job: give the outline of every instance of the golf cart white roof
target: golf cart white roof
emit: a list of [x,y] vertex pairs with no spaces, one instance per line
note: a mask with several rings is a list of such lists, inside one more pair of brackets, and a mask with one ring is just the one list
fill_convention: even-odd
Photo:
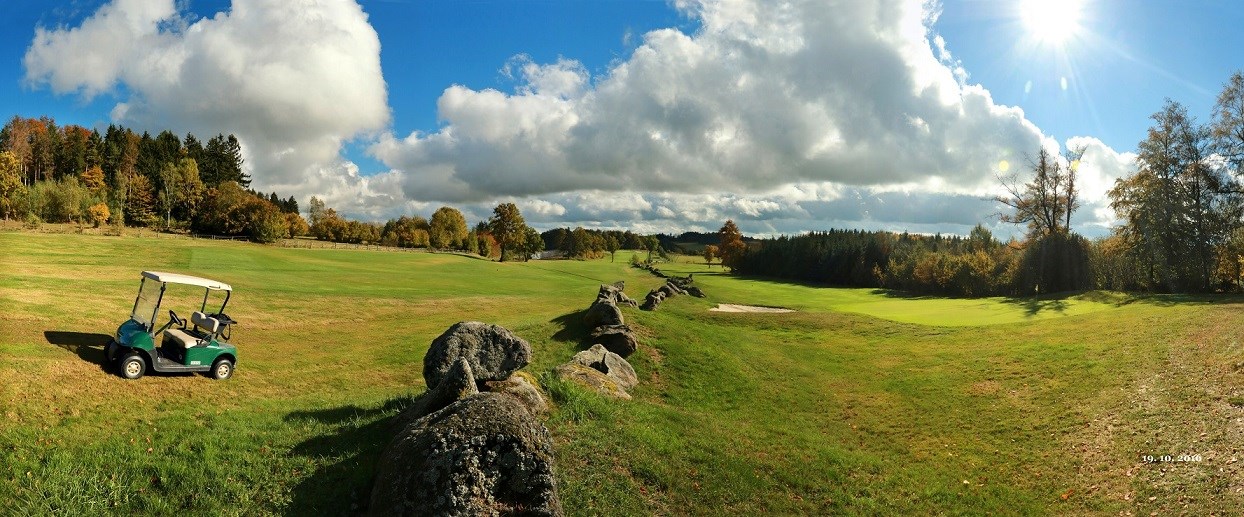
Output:
[[206,288],[212,290],[232,291],[230,285],[222,282],[194,276],[174,273],[155,271],[143,271],[142,276],[159,282],[192,285]]

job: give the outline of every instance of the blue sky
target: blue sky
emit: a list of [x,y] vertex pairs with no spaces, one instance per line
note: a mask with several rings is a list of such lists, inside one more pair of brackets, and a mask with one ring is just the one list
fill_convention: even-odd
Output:
[[[1103,195],[1110,182],[1129,171],[1133,150],[1166,97],[1177,100],[1205,122],[1221,86],[1242,63],[1244,8],[1237,2],[1074,0],[1041,2],[1033,9],[1023,0],[947,0],[933,6],[910,0],[855,1],[419,0],[301,2],[268,0],[67,0],[0,3],[0,115],[53,116],[58,122],[102,127],[114,121],[139,129],[239,133],[257,186],[305,198],[317,194],[350,215],[371,220],[430,211],[448,202],[480,218],[498,201],[516,201],[538,228],[565,224],[661,231],[716,228],[728,216],[752,233],[780,233],[839,227],[963,233],[978,221],[1007,234],[990,196],[1003,169],[1013,174],[1039,145],[1085,146],[1087,200],[1076,225],[1084,234],[1102,235],[1112,219]],[[1074,28],[1051,31],[1043,15]]]

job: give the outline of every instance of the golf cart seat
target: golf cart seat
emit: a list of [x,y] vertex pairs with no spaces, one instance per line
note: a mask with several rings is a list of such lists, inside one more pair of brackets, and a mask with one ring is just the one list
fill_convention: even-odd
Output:
[[220,331],[221,323],[218,319],[207,315],[202,312],[195,311],[191,315],[191,322],[196,328],[201,330],[209,338]]
[[184,349],[186,349],[205,344],[219,331],[221,324],[217,319],[208,316],[201,312],[196,311],[192,313],[190,320],[195,327],[189,331],[175,328],[170,328],[165,331],[166,335],[171,338]]
[[183,348],[189,348],[199,345],[200,339],[183,330],[174,328],[169,328],[164,331],[166,338],[170,338]]

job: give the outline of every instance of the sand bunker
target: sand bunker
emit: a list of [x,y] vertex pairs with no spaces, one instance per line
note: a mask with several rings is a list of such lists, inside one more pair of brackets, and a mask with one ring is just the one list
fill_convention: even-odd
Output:
[[718,307],[710,308],[709,311],[740,313],[740,312],[753,313],[786,313],[795,312],[794,310],[782,308],[729,304],[718,304]]

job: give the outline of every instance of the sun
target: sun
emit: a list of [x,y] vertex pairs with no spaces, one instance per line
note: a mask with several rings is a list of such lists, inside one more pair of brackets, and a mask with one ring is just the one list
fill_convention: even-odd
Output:
[[1081,30],[1081,17],[1083,9],[1084,0],[1020,0],[1019,7],[1021,19],[1026,30],[1033,38],[1042,43],[1057,45],[1061,45],[1078,35]]

